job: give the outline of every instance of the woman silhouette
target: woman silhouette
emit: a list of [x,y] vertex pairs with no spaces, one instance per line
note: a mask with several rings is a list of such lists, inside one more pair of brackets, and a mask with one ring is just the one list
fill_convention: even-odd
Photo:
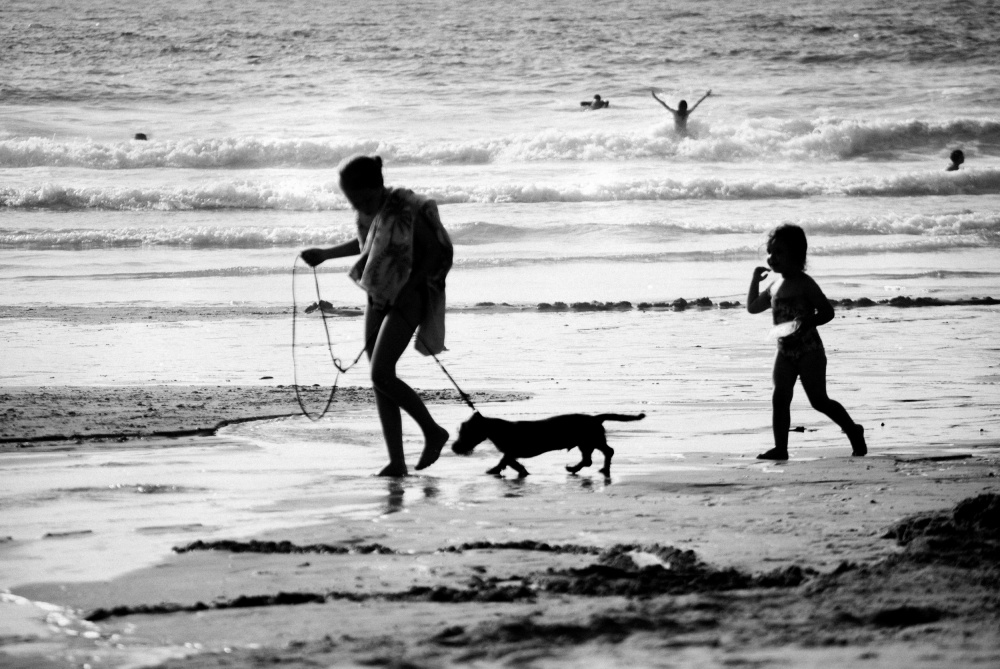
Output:
[[711,89],[689,109],[686,100],[680,101],[676,110],[672,108],[655,95],[655,91],[651,90],[652,97],[658,101],[661,105],[674,115],[675,131],[678,135],[687,136],[687,118],[701,103],[705,99],[711,95]]

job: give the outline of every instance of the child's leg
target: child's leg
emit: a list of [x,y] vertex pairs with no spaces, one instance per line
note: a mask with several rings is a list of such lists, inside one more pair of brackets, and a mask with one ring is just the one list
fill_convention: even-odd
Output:
[[833,420],[848,436],[852,445],[855,455],[864,455],[867,451],[863,435],[863,427],[855,423],[846,410],[840,403],[828,397],[826,387],[826,379],[827,359],[824,351],[804,355],[800,360],[799,366],[802,385],[813,408],[823,413]]
[[773,374],[772,411],[772,424],[775,447],[771,450],[758,456],[759,459],[787,459],[787,447],[790,422],[790,405],[793,395],[795,382],[798,376],[798,371],[796,365],[786,357],[778,353],[775,358]]

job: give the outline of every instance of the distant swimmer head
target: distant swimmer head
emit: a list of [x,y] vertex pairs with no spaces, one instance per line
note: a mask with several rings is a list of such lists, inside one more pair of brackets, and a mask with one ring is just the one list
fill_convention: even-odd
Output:
[[686,111],[688,106],[688,103],[684,100],[680,100],[679,104],[678,105],[678,110],[682,112]]
[[136,140],[146,141],[148,139],[146,134],[144,133],[135,133],[134,138]]
[[589,105],[591,109],[600,109],[608,107],[610,103],[607,101],[602,99],[600,95],[594,95],[593,101]]
[[965,160],[963,151],[959,150],[954,150],[950,155],[951,165],[947,168],[949,172],[950,171],[958,170],[960,166]]

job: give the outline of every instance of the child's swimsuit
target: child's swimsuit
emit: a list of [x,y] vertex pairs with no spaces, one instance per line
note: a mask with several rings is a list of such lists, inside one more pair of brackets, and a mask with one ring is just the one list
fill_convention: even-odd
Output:
[[[777,340],[778,353],[792,360],[798,360],[804,355],[812,353],[825,353],[824,346],[816,327],[800,328],[789,336],[782,337]],[[788,298],[772,298],[773,323],[776,325],[813,315],[814,310],[804,296],[797,296]]]

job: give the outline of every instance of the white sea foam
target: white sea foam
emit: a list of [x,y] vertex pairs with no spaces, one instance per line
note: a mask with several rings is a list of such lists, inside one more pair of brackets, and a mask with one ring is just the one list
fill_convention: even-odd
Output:
[[132,211],[153,210],[168,211],[242,209],[290,210],[297,211],[346,209],[348,205],[340,192],[322,187],[301,188],[288,185],[276,185],[239,179],[235,180],[213,179],[210,183],[197,187],[144,186],[124,187],[114,186],[92,187],[79,187],[49,182],[35,187],[0,189],[0,205],[13,209],[101,210]]
[[97,169],[178,168],[204,169],[281,167],[334,168],[351,155],[376,153],[395,165],[476,165],[513,162],[630,160],[646,158],[724,162],[769,159],[817,159],[846,160],[877,153],[883,158],[936,153],[953,144],[993,146],[1000,144],[1000,120],[958,119],[952,121],[823,119],[794,121],[766,118],[743,121],[735,125],[691,123],[695,133],[692,138],[679,138],[667,123],[653,123],[645,130],[611,130],[547,129],[535,132],[463,141],[396,142],[238,137],[111,142],[30,137],[0,139],[0,167],[70,166]]
[[[352,223],[318,227],[233,225],[229,226],[128,226],[99,229],[85,228],[0,228],[0,249],[55,249],[165,247],[240,249],[291,247],[330,244],[351,238],[355,233]],[[454,244],[461,246],[517,243],[537,253],[540,247],[563,250],[550,257],[556,258],[567,251],[565,245],[582,234],[644,244],[671,243],[679,235],[707,238],[725,235],[759,235],[771,228],[770,222],[742,220],[717,224],[701,225],[666,222],[628,223],[578,223],[540,227],[477,222],[451,223],[447,225]],[[829,238],[904,236],[920,237],[939,248],[996,243],[1000,238],[1000,212],[980,213],[967,212],[933,215],[879,215],[797,221],[810,233]],[[885,249],[874,238],[867,246]]]
[[[421,191],[441,204],[482,203],[556,203],[642,201],[794,199],[823,196],[898,197],[1000,194],[1000,168],[956,172],[924,171],[885,177],[870,174],[832,178],[817,177],[801,180],[760,178],[732,178],[652,179],[583,184],[492,183],[470,181],[470,185],[430,184]],[[255,210],[312,211],[342,210],[349,208],[346,201],[334,184],[310,185],[292,181],[270,182],[243,178],[228,180],[215,174],[209,182],[200,186],[78,186],[49,182],[37,186],[0,188],[0,206],[12,209],[103,210],[137,211],[150,210],[172,211],[240,209]]]

